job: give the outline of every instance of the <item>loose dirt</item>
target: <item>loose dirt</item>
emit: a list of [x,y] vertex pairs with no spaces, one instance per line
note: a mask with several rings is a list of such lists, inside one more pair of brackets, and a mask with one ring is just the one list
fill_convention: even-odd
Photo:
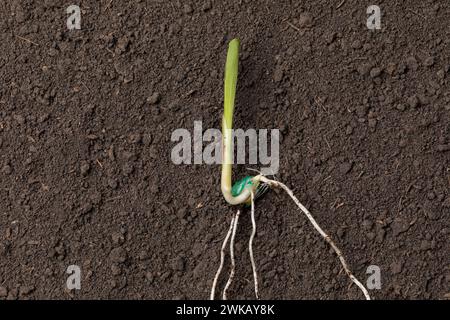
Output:
[[[238,36],[242,45],[235,128],[281,129],[279,180],[290,186],[343,251],[354,274],[365,283],[367,267],[374,264],[381,269],[381,289],[369,291],[375,299],[441,299],[448,297],[450,281],[449,256],[450,212],[450,10],[447,1],[380,1],[382,30],[371,31],[366,28],[366,9],[373,1],[338,1],[118,1],[80,1],[82,30],[67,30],[66,3],[51,1],[7,0],[0,11],[0,299],[80,299],[103,298],[132,299],[207,299],[219,260],[220,247],[235,208],[228,207],[220,193],[220,167],[216,165],[174,165],[171,160],[171,134],[177,127],[192,130],[194,121],[203,120],[203,128],[221,128],[223,72],[228,41]],[[285,194],[272,191],[256,203],[258,231],[254,246],[262,299],[364,299],[358,288],[350,283],[334,253]],[[252,274],[247,248],[251,227],[249,212],[243,211],[236,240],[237,271],[229,296],[234,299],[253,298]],[[67,266],[78,265],[82,270],[81,290],[66,290]],[[250,173],[242,165],[235,169],[237,179]]]

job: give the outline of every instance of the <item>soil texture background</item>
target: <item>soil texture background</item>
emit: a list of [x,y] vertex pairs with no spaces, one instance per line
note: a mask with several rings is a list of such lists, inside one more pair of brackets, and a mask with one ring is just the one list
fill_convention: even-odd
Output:
[[[0,9],[0,299],[207,299],[219,261],[220,247],[235,209],[226,204],[220,192],[220,165],[175,165],[171,160],[171,133],[179,127],[193,131],[194,121],[203,121],[203,129],[220,128],[222,115],[223,73],[228,41],[238,36],[242,46],[235,123],[235,128],[280,129],[280,168],[277,178],[289,186],[343,251],[356,277],[366,283],[368,266],[375,265],[381,269],[381,289],[369,291],[375,299],[448,299],[450,288],[450,191],[450,8],[447,0],[365,1],[208,0],[202,1],[57,1],[5,0]],[[360,291],[346,276],[336,256],[284,193],[272,191],[256,203],[257,236],[254,245],[262,299],[364,299]],[[237,271],[228,297],[234,299],[253,299],[252,273],[247,248],[251,225],[248,209],[243,211],[236,240]],[[78,265],[82,270],[81,290],[66,290],[67,266]],[[366,7],[374,3],[381,7],[381,30],[368,30]],[[81,7],[81,30],[68,30],[66,8],[73,3]],[[250,174],[243,165],[235,167],[235,179]]]

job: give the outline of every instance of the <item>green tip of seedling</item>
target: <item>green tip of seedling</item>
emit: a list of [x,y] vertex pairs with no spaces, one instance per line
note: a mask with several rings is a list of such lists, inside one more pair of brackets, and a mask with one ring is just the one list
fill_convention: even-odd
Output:
[[239,54],[239,47],[240,43],[239,39],[234,39],[229,43],[225,69],[224,92],[224,117],[226,129],[231,129],[233,125],[233,118],[235,99],[237,83],[238,74]]

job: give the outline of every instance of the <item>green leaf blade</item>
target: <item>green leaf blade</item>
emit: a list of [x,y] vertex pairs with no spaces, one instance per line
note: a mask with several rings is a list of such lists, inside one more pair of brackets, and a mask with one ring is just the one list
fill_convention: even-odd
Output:
[[239,57],[239,49],[240,43],[239,39],[234,39],[229,43],[227,56],[225,69],[224,92],[224,120],[226,129],[232,129],[233,125],[233,117],[235,101],[237,82],[238,75]]

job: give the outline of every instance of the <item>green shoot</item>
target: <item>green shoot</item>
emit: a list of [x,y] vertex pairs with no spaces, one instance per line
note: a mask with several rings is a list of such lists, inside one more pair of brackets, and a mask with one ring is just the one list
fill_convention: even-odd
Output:
[[223,148],[222,153],[222,162],[221,189],[224,197],[227,202],[232,205],[236,205],[250,202],[251,190],[255,191],[259,184],[251,177],[247,177],[239,181],[232,188],[232,181],[233,147],[233,118],[238,75],[239,59],[239,46],[240,44],[238,39],[233,39],[229,44],[225,68],[224,91],[224,111],[222,123]]

